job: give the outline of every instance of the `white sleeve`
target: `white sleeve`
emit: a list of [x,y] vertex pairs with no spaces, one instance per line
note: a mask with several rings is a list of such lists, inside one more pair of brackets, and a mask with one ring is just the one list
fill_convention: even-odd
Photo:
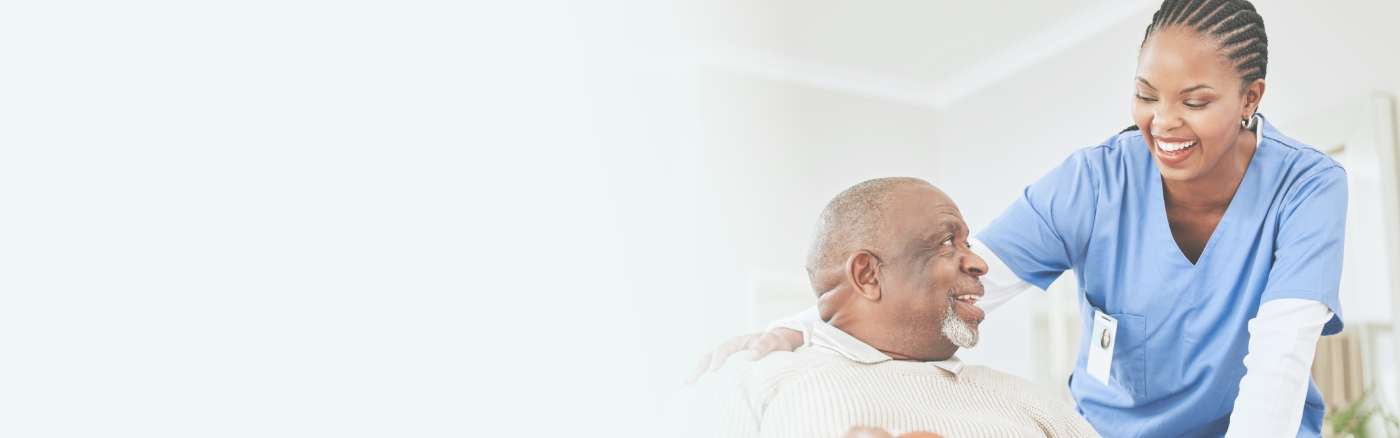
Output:
[[1295,436],[1300,426],[1315,349],[1324,326],[1333,316],[1333,312],[1322,302],[1302,299],[1278,299],[1261,305],[1257,316],[1248,323],[1250,338],[1248,346],[1249,351],[1243,362],[1248,370],[1241,382],[1226,438],[1262,436]]
[[798,331],[803,333],[803,341],[804,345],[808,343],[809,339],[806,327],[813,323],[821,321],[818,306],[814,306],[793,316],[775,321],[771,323],[766,327],[765,331],[771,331],[777,328],[786,328]]
[[1013,297],[1030,288],[1032,284],[1021,279],[985,245],[976,239],[970,237],[969,241],[972,245],[972,250],[985,261],[989,268],[987,273],[980,278],[984,288],[984,295],[978,306],[985,312],[989,313],[1007,302]]
[[[984,295],[978,306],[985,312],[991,312],[1020,293],[1033,286],[1015,275],[1004,263],[984,245],[975,239],[969,239],[974,253],[983,258],[988,266],[988,273],[980,278],[984,286]],[[779,328],[786,328],[798,331],[803,333],[804,345],[809,340],[806,330],[808,324],[820,321],[818,307],[814,306],[791,317],[772,322],[765,328],[766,332]]]

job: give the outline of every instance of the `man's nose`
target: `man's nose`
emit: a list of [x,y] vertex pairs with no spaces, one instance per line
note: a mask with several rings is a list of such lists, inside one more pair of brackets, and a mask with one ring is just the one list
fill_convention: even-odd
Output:
[[984,259],[983,259],[975,253],[968,249],[966,256],[962,258],[962,271],[970,275],[977,276],[979,277],[987,274],[989,269]]

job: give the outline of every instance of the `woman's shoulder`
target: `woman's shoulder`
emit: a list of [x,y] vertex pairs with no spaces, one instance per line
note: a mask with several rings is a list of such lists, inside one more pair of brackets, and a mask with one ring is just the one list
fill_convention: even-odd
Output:
[[1138,146],[1144,146],[1142,134],[1135,130],[1121,132],[1111,136],[1096,145],[1078,149],[1071,155],[1071,159],[1080,159],[1092,162],[1109,163],[1121,163],[1124,159],[1135,158],[1138,152],[1145,152],[1144,148]]
[[1261,131],[1262,138],[1259,143],[1259,149],[1255,154],[1256,159],[1275,162],[1267,163],[1268,167],[1281,170],[1286,174],[1285,178],[1290,180],[1314,178],[1325,175],[1336,175],[1344,178],[1345,168],[1327,153],[1281,133],[1271,125],[1266,125]]
[[1067,157],[1065,163],[1085,171],[1085,176],[1090,176],[1096,179],[1116,179],[1124,177],[1129,168],[1138,168],[1152,165],[1151,158],[1144,146],[1141,133],[1135,130],[1122,132],[1109,137],[1096,145],[1075,150]]
[[[1281,205],[1295,206],[1319,202],[1341,204],[1331,209],[1314,209],[1308,214],[1315,215],[1334,210],[1339,214],[1345,212],[1345,201],[1347,197],[1347,176],[1344,167],[1328,154],[1295,139],[1285,136],[1267,122],[1260,131],[1259,145],[1250,164],[1250,172],[1257,172],[1266,184],[1283,197]],[[1292,209],[1279,209],[1281,214]]]
[[1096,145],[1079,149],[1077,153],[1089,155],[1096,154],[1120,154],[1131,150],[1133,145],[1140,144],[1143,142],[1141,132],[1134,130],[1126,130],[1110,136]]
[[1106,185],[1112,186],[1135,174],[1145,171],[1147,166],[1152,166],[1151,156],[1147,156],[1142,144],[1141,135],[1134,131],[1117,134],[1093,146],[1080,148],[1072,151],[1057,165],[1033,184],[1031,189],[1050,187],[1052,191],[1061,191],[1072,186],[1080,187],[1082,193],[1096,193]]

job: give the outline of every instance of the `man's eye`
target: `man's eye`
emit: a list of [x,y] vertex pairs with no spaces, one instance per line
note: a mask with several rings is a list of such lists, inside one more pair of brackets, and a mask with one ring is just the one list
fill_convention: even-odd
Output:
[[954,237],[950,237],[941,243],[944,245],[953,245],[954,243]]

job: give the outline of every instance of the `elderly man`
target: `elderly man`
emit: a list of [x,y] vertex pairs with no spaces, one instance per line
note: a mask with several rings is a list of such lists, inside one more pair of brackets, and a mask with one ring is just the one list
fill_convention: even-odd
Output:
[[934,186],[915,178],[884,178],[859,183],[836,196],[821,213],[808,254],[807,271],[818,300],[821,321],[810,324],[806,345],[791,352],[776,352],[761,361],[732,360],[682,391],[667,413],[676,433],[685,436],[726,437],[839,437],[856,427],[884,428],[892,433],[927,431],[950,437],[1005,436],[1028,437],[1098,437],[1084,419],[1048,392],[1027,381],[980,366],[966,366],[954,355],[958,348],[975,346],[983,313],[977,304],[984,291],[978,279],[989,270],[983,260],[969,250],[967,228],[954,202]]

